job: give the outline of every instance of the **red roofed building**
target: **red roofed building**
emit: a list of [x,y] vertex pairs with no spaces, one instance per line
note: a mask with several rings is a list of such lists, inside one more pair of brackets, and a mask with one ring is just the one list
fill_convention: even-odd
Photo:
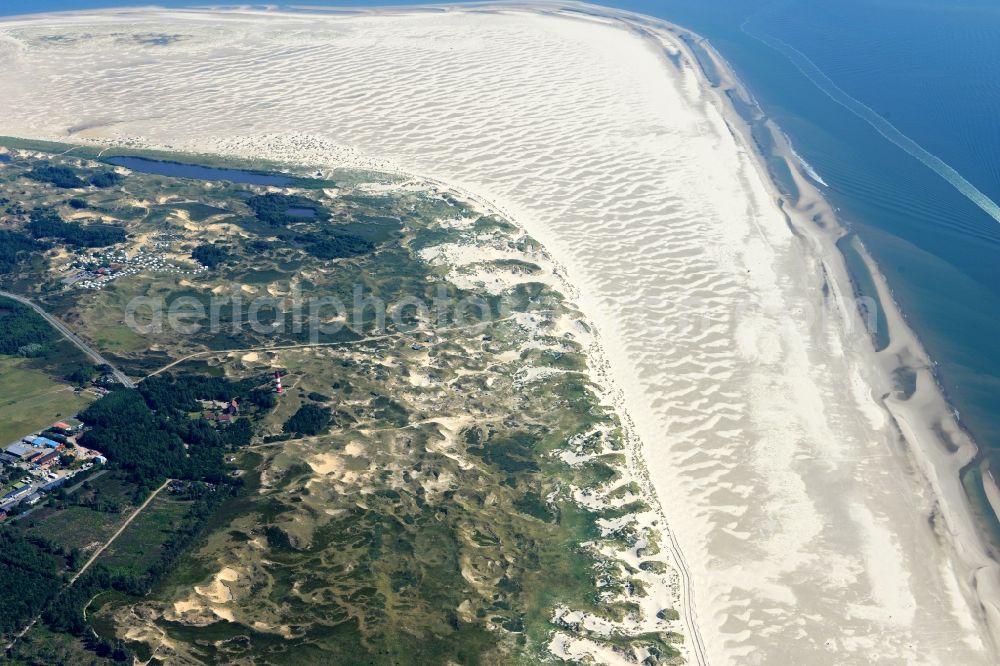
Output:
[[47,467],[58,460],[60,454],[56,452],[52,452],[45,455],[36,461],[35,460],[35,464],[43,467]]

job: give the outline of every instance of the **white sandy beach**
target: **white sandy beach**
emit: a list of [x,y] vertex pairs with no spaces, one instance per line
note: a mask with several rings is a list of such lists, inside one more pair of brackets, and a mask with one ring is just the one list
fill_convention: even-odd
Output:
[[[608,374],[641,441],[646,466],[687,573],[684,613],[689,663],[725,664],[995,664],[999,660],[985,615],[997,611],[997,570],[976,534],[956,473],[975,448],[950,420],[925,368],[914,399],[892,398],[891,368],[899,359],[919,367],[928,363],[900,317],[890,316],[894,345],[878,356],[862,329],[832,237],[810,227],[811,216],[830,213],[802,178],[803,206],[788,219],[720,90],[710,89],[676,38],[662,26],[594,7],[569,4],[514,9],[478,8],[317,14],[143,10],[39,17],[0,22],[1,135],[273,159],[323,168],[354,166],[394,170],[440,181],[500,209],[542,242],[576,287],[579,304],[601,334]],[[939,448],[935,425],[951,434],[956,451]],[[149,44],[150,34],[178,36],[165,44]]]

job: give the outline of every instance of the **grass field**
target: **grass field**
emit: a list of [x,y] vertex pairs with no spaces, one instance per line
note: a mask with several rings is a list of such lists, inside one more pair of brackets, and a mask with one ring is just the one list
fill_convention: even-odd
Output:
[[0,423],[0,445],[5,445],[42,428],[62,418],[72,416],[89,404],[93,398],[86,394],[75,394],[68,384],[57,382],[43,372],[27,367],[27,360],[20,357],[0,356]]
[[69,549],[76,548],[89,552],[105,542],[128,516],[123,514],[96,511],[85,507],[73,506],[58,510],[43,510],[23,519],[22,522],[27,521],[27,533],[42,536]]
[[121,511],[101,511],[85,506],[67,506],[63,508],[44,507],[19,522],[28,534],[41,536],[68,549],[78,548],[88,553],[105,542],[119,527],[132,511],[135,488],[113,474],[107,474],[89,482],[70,496],[74,502],[100,498],[102,502],[119,506]]
[[65,666],[106,666],[109,661],[96,655],[93,651],[87,650],[83,639],[68,634],[52,632],[42,622],[35,624],[25,637],[18,644],[14,652],[3,663],[15,666],[36,666],[42,664],[59,664]]
[[111,568],[128,567],[139,573],[143,573],[158,558],[162,546],[171,536],[177,525],[191,507],[191,502],[174,500],[165,491],[155,498],[146,509],[142,512],[101,556],[97,562]]

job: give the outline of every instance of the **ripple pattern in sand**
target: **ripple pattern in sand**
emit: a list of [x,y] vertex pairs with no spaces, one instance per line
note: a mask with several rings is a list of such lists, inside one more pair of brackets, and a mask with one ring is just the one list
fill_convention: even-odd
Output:
[[[837,292],[824,299],[822,265],[790,231],[742,145],[733,137],[688,65],[676,69],[657,46],[610,22],[515,12],[469,11],[334,17],[179,13],[111,14],[99,19],[42,20],[3,27],[0,42],[0,87],[5,88],[4,134],[57,138],[80,127],[79,138],[118,141],[134,138],[159,147],[271,157],[326,166],[343,159],[377,166],[382,158],[401,169],[450,182],[503,206],[564,264],[591,319],[599,325],[615,377],[643,440],[648,469],[692,570],[701,627],[713,664],[988,663],[945,556],[928,524],[932,501],[912,479],[891,428],[870,394],[884,391],[855,352],[864,340],[845,331]],[[154,30],[183,36],[165,45],[148,45],[128,37]],[[809,311],[831,317],[824,326],[809,324]]]

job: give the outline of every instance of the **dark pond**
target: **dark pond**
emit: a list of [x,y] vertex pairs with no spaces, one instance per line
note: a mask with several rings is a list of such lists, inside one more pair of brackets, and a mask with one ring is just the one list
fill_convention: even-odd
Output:
[[106,163],[127,168],[139,172],[174,177],[204,180],[221,180],[239,183],[284,187],[294,184],[295,179],[288,176],[256,172],[244,170],[219,168],[148,159],[139,157],[120,156],[106,159]]

